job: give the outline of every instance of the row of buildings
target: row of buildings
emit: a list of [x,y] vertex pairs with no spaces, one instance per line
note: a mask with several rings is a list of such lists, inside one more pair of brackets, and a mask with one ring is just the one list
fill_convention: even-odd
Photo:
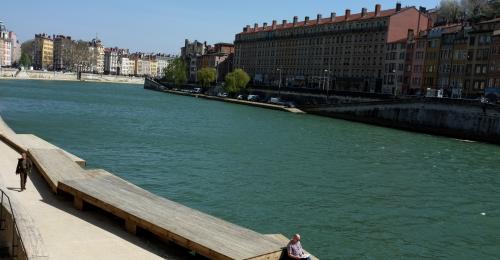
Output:
[[437,14],[424,8],[404,7],[399,3],[394,8],[385,10],[378,3],[371,12],[364,7],[359,13],[353,13],[348,8],[342,16],[333,12],[327,17],[318,14],[315,20],[307,17],[300,22],[296,15],[291,22],[287,21],[248,25],[235,36],[234,66],[248,72],[255,84],[295,87],[304,87],[399,95],[403,94],[418,95],[435,92],[443,93],[448,96],[477,96],[483,94],[485,88],[500,88],[498,45],[500,34],[500,18],[471,25],[465,23],[440,26],[435,26]]
[[162,76],[164,70],[175,57],[170,55],[163,54],[141,53],[130,53],[128,49],[124,49],[116,47],[110,48],[105,48],[101,41],[96,38],[89,42],[72,40],[70,36],[58,35],[36,34],[33,44],[33,64],[34,68],[39,70],[76,71],[92,72],[93,73],[119,75],[128,75],[158,77]]
[[234,44],[228,43],[218,43],[213,45],[209,45],[205,42],[202,43],[196,40],[192,42],[186,39],[184,45],[181,49],[181,58],[185,61],[188,68],[188,80],[191,82],[197,82],[197,72],[203,68],[212,68],[216,69],[217,75],[216,77],[219,82],[223,81],[226,75],[233,70],[233,62],[235,47],[234,49]]
[[7,66],[11,66],[18,63],[20,59],[21,55],[21,45],[17,39],[16,34],[12,31],[7,30],[6,26],[0,20],[0,66],[2,67]]

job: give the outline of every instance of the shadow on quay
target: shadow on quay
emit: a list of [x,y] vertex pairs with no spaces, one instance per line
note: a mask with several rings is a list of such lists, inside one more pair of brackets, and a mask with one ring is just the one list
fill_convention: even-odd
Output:
[[[107,212],[89,204],[85,204],[85,208],[83,211],[73,208],[73,200],[72,196],[61,191],[55,196],[48,187],[48,184],[38,172],[35,168],[33,171],[28,177],[31,181],[41,197],[40,201],[66,213],[76,217],[92,225],[117,236],[124,240],[156,255],[163,258],[170,259],[207,259],[202,256],[191,254],[188,250],[168,241],[163,241],[146,231],[142,230],[138,230],[137,236],[131,235],[125,231],[125,221]],[[20,188],[13,188],[18,190]]]

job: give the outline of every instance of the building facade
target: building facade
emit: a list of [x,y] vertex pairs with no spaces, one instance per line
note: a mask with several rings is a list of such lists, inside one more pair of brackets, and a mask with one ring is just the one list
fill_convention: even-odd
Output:
[[97,38],[94,38],[89,44],[89,51],[92,57],[91,58],[91,70],[93,73],[97,73],[101,74],[104,73],[104,62],[105,50],[104,46],[101,41]]
[[[391,86],[390,75],[395,73],[389,70],[384,71],[386,61],[396,64],[404,64],[404,60],[387,60],[386,53],[388,49],[392,51],[393,46],[402,47],[401,41],[407,38],[408,28],[417,32],[428,29],[429,20],[426,15],[413,7],[403,8],[398,3],[395,9],[382,10],[380,5],[376,5],[374,12],[369,12],[364,7],[359,14],[351,14],[351,10],[346,10],[344,16],[338,16],[332,12],[330,17],[324,18],[319,14],[315,20],[310,20],[308,16],[302,21],[298,22],[298,17],[294,17],[291,23],[285,20],[279,24],[274,20],[270,26],[266,22],[261,27],[256,23],[252,29],[250,26],[244,27],[243,32],[236,35],[235,44],[235,67],[244,69],[252,77],[254,84],[276,85],[280,82],[287,86],[324,88],[326,86],[340,90],[382,92],[384,76],[387,80],[386,86]],[[403,71],[396,73],[402,77]],[[404,52],[404,48],[397,51]]]
[[119,57],[118,52],[118,48],[105,48],[104,53],[104,73],[107,74],[111,74],[116,75],[118,72],[118,59]]
[[53,67],[53,46],[54,48],[53,40],[51,37],[45,34],[36,34],[33,45],[33,52],[34,50],[33,57],[34,57],[33,64],[34,68],[39,70],[52,69]]
[[70,60],[71,50],[73,42],[72,41],[71,37],[62,35],[57,35],[53,37],[53,47],[54,45],[53,52],[53,59],[54,69],[58,71],[65,70],[69,68],[75,64],[67,64]]
[[164,73],[164,71],[174,58],[174,57],[169,55],[163,54],[157,54],[156,53],[155,58],[158,64],[157,65],[157,77],[163,77]]
[[188,80],[191,82],[197,82],[197,75],[199,60],[201,56],[205,54],[207,49],[207,45],[206,42],[202,43],[197,41],[191,42],[186,38],[184,47],[181,48],[181,56],[185,61],[188,67]]
[[488,80],[489,81],[488,86],[490,88],[495,88],[500,89],[500,28],[495,28],[495,30],[493,34],[492,43],[490,65]]
[[0,66],[11,66],[12,64],[12,41],[10,37],[10,33],[2,22],[0,22]]
[[222,82],[227,74],[233,70],[234,46],[233,44],[225,43],[217,43],[212,47],[208,48],[205,54],[201,56],[198,60],[198,70],[207,67],[216,69],[217,75],[217,81]]

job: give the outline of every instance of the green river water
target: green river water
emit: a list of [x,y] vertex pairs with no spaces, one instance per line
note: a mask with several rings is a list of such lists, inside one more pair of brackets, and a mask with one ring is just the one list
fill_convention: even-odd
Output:
[[301,233],[303,246],[322,259],[500,259],[500,146],[413,133],[309,115],[301,115],[148,91],[139,86],[93,83],[2,80],[0,84],[0,115],[17,133],[33,133],[87,160],[89,167],[105,169],[156,194],[265,234],[280,233],[290,236],[295,233]]

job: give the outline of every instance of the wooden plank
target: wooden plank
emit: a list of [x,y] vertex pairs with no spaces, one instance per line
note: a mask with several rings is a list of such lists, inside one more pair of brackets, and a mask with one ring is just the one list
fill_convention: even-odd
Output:
[[60,189],[79,197],[86,202],[92,204],[113,214],[138,227],[148,230],[164,239],[167,239],[207,257],[222,259],[247,259],[271,255],[269,259],[281,252],[281,246],[274,240],[256,232],[233,224],[155,195],[144,190],[113,175],[102,175],[97,177],[74,180],[61,180]]
[[31,159],[38,170],[49,184],[54,193],[58,193],[57,192],[58,185],[61,180],[70,179],[79,179],[88,177],[84,169],[77,164],[60,149],[28,149],[28,154]]
[[[34,135],[28,134],[20,134],[6,135],[0,133],[0,139],[15,149],[18,153],[25,152],[31,149],[60,149],[56,146]],[[86,165],[86,161],[68,152],[61,149],[62,151],[76,163],[83,167]]]

